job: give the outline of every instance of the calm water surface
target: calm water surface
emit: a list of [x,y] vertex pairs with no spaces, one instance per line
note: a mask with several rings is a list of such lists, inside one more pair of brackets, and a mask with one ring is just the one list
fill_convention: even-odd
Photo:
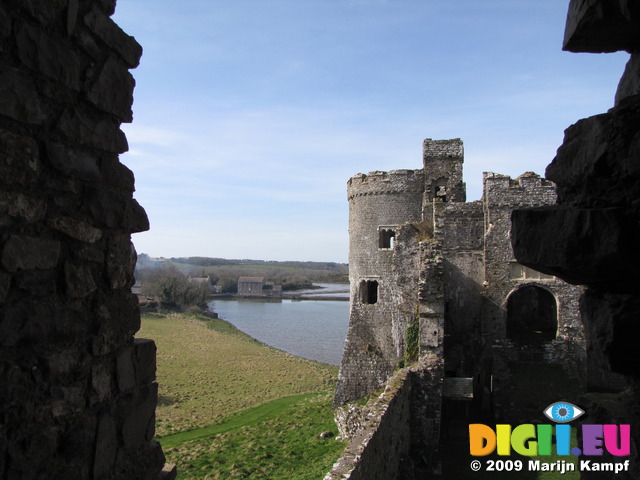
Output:
[[219,299],[209,303],[210,309],[242,331],[264,343],[298,356],[338,366],[341,360],[348,326],[349,301],[326,301],[312,300],[294,301],[290,300],[274,301],[266,301],[247,299]]

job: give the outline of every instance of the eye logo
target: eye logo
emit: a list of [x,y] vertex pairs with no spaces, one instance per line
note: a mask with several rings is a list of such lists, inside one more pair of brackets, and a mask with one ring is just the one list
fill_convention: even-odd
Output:
[[573,421],[585,413],[582,409],[568,402],[557,402],[548,406],[543,413],[551,420],[557,423],[565,423]]

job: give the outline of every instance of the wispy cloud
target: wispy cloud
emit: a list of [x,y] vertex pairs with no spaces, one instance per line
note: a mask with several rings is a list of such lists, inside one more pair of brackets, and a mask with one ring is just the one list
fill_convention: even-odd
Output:
[[626,58],[619,56],[572,56],[559,51],[567,7],[554,0],[428,1],[349,0],[345,2],[278,0],[190,0],[180,3],[167,0],[140,0],[119,3],[115,19],[146,48],[141,65],[137,70],[133,125],[124,126],[132,150],[121,158],[136,174],[136,195],[150,215],[152,231],[135,237],[137,249],[155,255],[200,255],[287,259],[347,260],[346,179],[359,172],[421,167],[423,138],[462,138],[465,143],[465,173],[470,199],[480,198],[482,170],[517,175],[529,169],[542,173],[561,142],[563,129],[581,117],[599,113],[610,107],[615,86]]

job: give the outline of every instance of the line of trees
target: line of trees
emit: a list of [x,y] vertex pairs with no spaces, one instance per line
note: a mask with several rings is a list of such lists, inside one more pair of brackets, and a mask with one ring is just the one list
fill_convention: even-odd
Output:
[[138,273],[138,277],[141,282],[143,295],[150,297],[154,297],[158,302],[161,308],[167,310],[181,310],[191,306],[203,308],[207,308],[207,298],[210,293],[209,279],[193,279],[181,272],[173,265],[170,265],[165,267],[140,270]]

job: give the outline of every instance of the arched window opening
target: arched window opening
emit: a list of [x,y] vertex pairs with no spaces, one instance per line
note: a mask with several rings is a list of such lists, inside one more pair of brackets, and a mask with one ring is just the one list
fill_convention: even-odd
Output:
[[378,297],[378,281],[364,280],[360,284],[360,292],[361,302],[364,304],[373,304],[377,303]]
[[553,295],[545,289],[532,285],[527,285],[513,292],[509,297],[507,303],[507,337],[521,343],[547,342],[556,338],[558,325],[557,318],[557,304]]
[[380,228],[379,233],[379,248],[390,249],[394,248],[395,234],[395,230],[388,228]]
[[447,190],[447,183],[448,183],[446,178],[441,178],[434,181],[432,185],[433,198],[441,200],[442,202],[446,202],[448,193]]

